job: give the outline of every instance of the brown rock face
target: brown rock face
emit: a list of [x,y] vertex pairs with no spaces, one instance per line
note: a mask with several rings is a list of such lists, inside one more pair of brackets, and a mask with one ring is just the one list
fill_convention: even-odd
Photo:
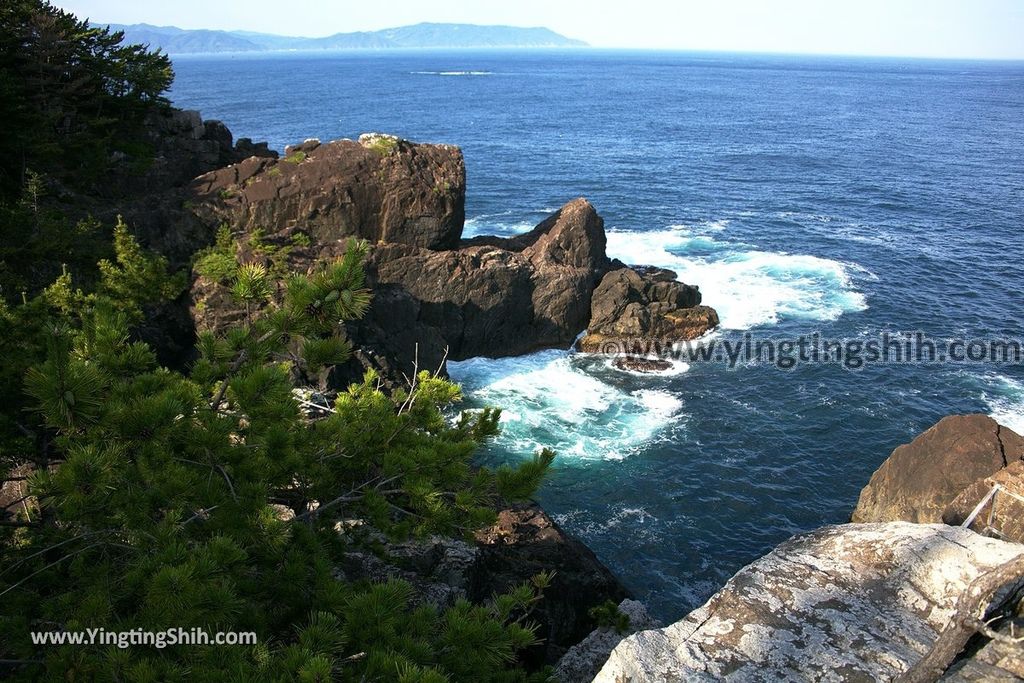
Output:
[[595,353],[660,353],[676,342],[698,338],[719,324],[717,313],[710,307],[700,306],[701,296],[698,288],[676,281],[674,272],[661,269],[637,269],[625,267],[611,271],[604,276],[593,295],[588,333],[577,345],[581,351]]
[[512,239],[482,238],[465,241],[461,249],[437,253],[393,244],[378,245],[371,258],[373,278],[377,283],[399,285],[422,304],[418,321],[437,327],[450,346],[450,355],[454,360],[475,356],[508,356],[552,346],[568,345],[587,324],[591,293],[606,265],[603,222],[592,205],[583,198],[572,201],[528,233]]
[[478,553],[477,574],[467,593],[472,600],[486,600],[496,593],[502,593],[528,580],[541,571],[555,572],[552,584],[531,616],[541,627],[537,634],[545,643],[532,654],[536,663],[553,663],[571,646],[583,639],[595,627],[588,610],[610,599],[617,603],[630,595],[610,572],[583,543],[566,533],[536,504],[514,506],[500,512],[497,524],[476,534]]
[[290,153],[282,159],[250,158],[240,163],[197,177],[192,188],[204,206],[200,216],[208,223],[225,222],[234,230],[274,233],[290,228],[299,228],[316,241],[324,244],[355,236],[370,241],[415,245],[429,249],[448,249],[458,245],[464,220],[465,168],[460,148],[446,145],[419,145],[388,136],[362,136],[359,142],[344,140],[321,144],[314,139],[288,149]]
[[910,442],[897,448],[874,474],[862,493],[852,517],[853,522],[906,521],[922,523],[942,522],[945,511],[965,489],[1001,470],[1009,464],[1024,459],[1024,438],[984,415],[948,416]]
[[1024,498],[1024,461],[1014,461],[990,476],[977,481],[963,490],[942,513],[942,519],[946,524],[959,525],[966,521],[977,506],[987,495],[997,483],[1002,488],[982,508],[970,527],[980,533],[993,533],[1002,539],[1018,543],[1024,543],[1024,501],[1008,492]]

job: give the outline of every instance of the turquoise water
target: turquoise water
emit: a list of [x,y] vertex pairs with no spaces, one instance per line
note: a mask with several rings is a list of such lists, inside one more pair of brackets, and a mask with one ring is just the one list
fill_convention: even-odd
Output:
[[[1024,266],[1024,64],[669,53],[539,52],[428,52],[261,55],[178,58],[174,102],[226,122],[237,135],[269,140],[275,148],[309,137],[330,139],[374,131],[463,146],[468,172],[467,234],[522,232],[573,196],[586,195],[606,219],[611,256],[673,268],[722,314],[723,335],[869,337],[888,331],[922,331],[934,338],[1022,336]],[[518,460],[544,445],[558,449],[557,467],[538,497],[563,525],[581,536],[661,618],[676,619],[711,595],[734,571],[794,533],[848,518],[861,487],[891,450],[948,413],[983,411],[1024,432],[1024,373],[1018,365],[888,365],[849,371],[837,365],[803,365],[787,372],[769,365],[679,364],[666,375],[642,376],[618,371],[602,359],[552,350],[517,359],[470,359],[449,368],[467,390],[470,405],[503,405],[503,434],[480,458],[490,463]]]

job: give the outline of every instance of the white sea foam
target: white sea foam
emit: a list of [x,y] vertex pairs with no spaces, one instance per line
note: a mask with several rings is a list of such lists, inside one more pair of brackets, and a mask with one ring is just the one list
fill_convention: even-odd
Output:
[[1000,375],[992,376],[989,386],[982,394],[982,398],[988,406],[991,417],[998,423],[1011,429],[1019,434],[1024,435],[1024,383],[1014,379]]
[[540,221],[513,220],[511,211],[500,214],[485,214],[467,219],[464,224],[463,237],[468,238],[480,235],[488,235],[509,236],[528,232]]
[[629,392],[610,384],[578,367],[569,351],[551,350],[514,358],[493,359],[477,358],[448,364],[449,373],[476,403],[507,407],[502,416],[502,431],[498,444],[514,453],[529,454],[544,446],[556,449],[565,464],[577,460],[616,460],[628,457],[674,422],[682,407],[682,401],[667,391],[648,389]]
[[704,302],[719,311],[723,329],[748,329],[756,326],[776,323],[781,319],[834,320],[844,313],[867,309],[865,296],[854,288],[853,274],[867,274],[856,265],[808,255],[761,251],[741,242],[723,240],[711,235],[696,233],[682,226],[673,226],[666,230],[640,231],[610,230],[608,234],[608,254],[629,263],[657,265],[675,270],[682,281],[700,286]]
[[493,75],[493,72],[489,71],[412,71],[411,74],[416,75],[456,76],[486,76]]

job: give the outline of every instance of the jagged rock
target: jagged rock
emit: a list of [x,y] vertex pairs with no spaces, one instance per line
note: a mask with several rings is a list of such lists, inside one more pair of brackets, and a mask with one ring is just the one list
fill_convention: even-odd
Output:
[[354,236],[370,241],[416,245],[430,249],[447,249],[458,245],[464,221],[465,168],[460,148],[447,145],[419,145],[395,138],[369,138],[364,142],[341,140],[322,144],[313,139],[291,148],[285,159],[253,159],[197,177],[192,188],[203,209],[200,215],[209,224],[227,223],[233,230],[251,232],[257,228],[269,236],[287,229],[300,228],[317,243],[328,244]]
[[436,328],[448,345],[450,358],[516,355],[546,347],[567,346],[586,325],[590,306],[590,294],[606,263],[603,222],[591,204],[582,198],[565,205],[530,232],[512,239],[491,238],[467,240],[460,249],[438,253],[394,244],[379,245],[372,253],[368,270],[374,283],[400,286],[419,302],[417,322]]
[[[236,149],[231,131],[220,121],[202,119],[199,112],[170,108],[153,110],[145,119],[144,131],[151,147],[151,158],[139,159],[128,156],[123,160],[120,173],[116,168],[111,182],[123,195],[151,194],[156,187],[164,192],[187,185],[198,175],[238,162],[255,153],[276,157],[276,152],[254,146],[249,149]],[[145,168],[139,173],[140,164]]]
[[942,513],[942,519],[946,524],[959,525],[966,521],[977,506],[998,483],[1002,489],[980,511],[971,527],[980,533],[985,532],[1013,542],[1024,543],[1024,500],[1006,494],[1010,492],[1024,498],[1024,461],[1017,460],[1010,463],[990,476],[977,481],[963,490]]
[[1024,546],[987,538],[958,527],[895,522],[832,526],[792,538],[739,572],[707,603],[670,627],[637,633],[618,644],[594,683],[631,683],[671,681],[862,680],[892,680],[923,656],[951,617],[959,597],[976,577],[1024,553]]
[[483,600],[521,584],[540,572],[554,572],[553,582],[530,616],[541,625],[537,635],[545,641],[542,645],[526,653],[526,659],[533,664],[554,663],[565,653],[566,649],[582,640],[595,626],[589,610],[610,600],[617,603],[629,596],[625,588],[583,543],[566,533],[536,504],[515,506],[499,513],[497,525],[476,534],[479,552],[479,559],[475,578],[469,590],[470,600]]
[[627,598],[618,605],[618,610],[629,618],[629,627],[621,632],[609,627],[602,627],[594,630],[582,641],[569,649],[559,661],[554,671],[555,678],[561,683],[590,683],[607,660],[613,649],[626,637],[638,631],[657,628],[661,625],[650,617],[642,603]]
[[1024,438],[985,415],[960,415],[945,417],[910,443],[897,447],[871,478],[867,486],[862,490],[858,504],[852,516],[853,522],[893,521],[900,520],[927,523],[943,521],[943,512],[966,488],[1005,467],[1008,463],[1024,459]]
[[700,306],[701,296],[698,288],[675,280],[675,273],[662,269],[637,269],[621,267],[606,274],[593,294],[590,319],[586,335],[577,344],[581,351],[595,353],[660,353],[668,350],[674,342],[696,339],[720,324],[717,314],[711,307]]

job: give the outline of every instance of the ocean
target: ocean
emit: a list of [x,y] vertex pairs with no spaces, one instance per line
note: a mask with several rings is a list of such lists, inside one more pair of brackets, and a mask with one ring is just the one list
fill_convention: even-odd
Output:
[[[1024,63],[574,50],[566,51],[402,51],[193,56],[175,58],[174,104],[224,121],[237,136],[269,141],[274,149],[315,136],[326,141],[378,130],[418,141],[458,144],[465,153],[468,181],[466,235],[524,232],[571,198],[587,196],[605,219],[611,257],[672,268],[720,312],[723,338],[876,339],[884,333],[922,332],[934,340],[1022,338],[1024,316],[1024,114]],[[558,450],[555,468],[537,498],[564,527],[580,536],[658,618],[675,621],[705,600],[736,571],[795,533],[848,520],[861,488],[890,451],[949,413],[983,412],[1024,433],[1024,367],[1003,363],[870,364],[854,371],[841,364],[806,363],[784,370],[771,363],[680,363],[663,375],[639,375],[617,370],[603,359],[553,349],[523,357],[452,362],[450,372],[466,389],[468,406],[504,407],[502,435],[479,456],[487,464],[518,461],[544,445]]]

